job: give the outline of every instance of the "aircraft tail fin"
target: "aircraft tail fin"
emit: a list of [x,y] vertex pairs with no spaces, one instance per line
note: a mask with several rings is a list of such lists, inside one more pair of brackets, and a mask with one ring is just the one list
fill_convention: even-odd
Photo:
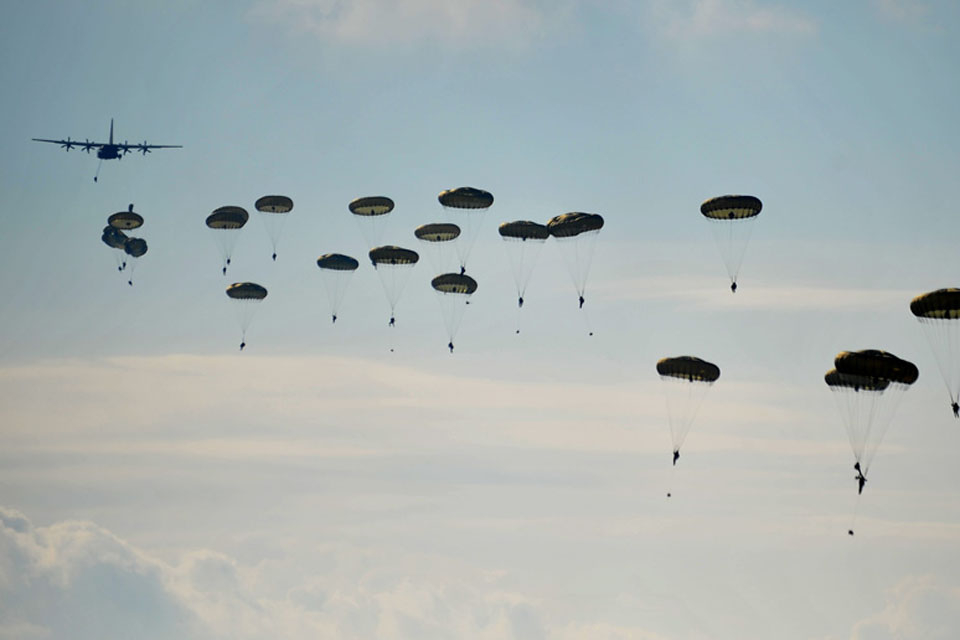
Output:
[[111,118],[110,131],[109,140],[109,144],[113,145],[113,118]]

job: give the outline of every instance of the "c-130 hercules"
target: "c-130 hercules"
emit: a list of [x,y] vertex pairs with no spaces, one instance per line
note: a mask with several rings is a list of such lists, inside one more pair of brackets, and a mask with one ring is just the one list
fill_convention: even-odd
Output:
[[[145,141],[141,144],[130,144],[126,141],[119,143],[114,142],[113,121],[111,117],[109,141],[105,143],[93,142],[86,139],[84,141],[72,140],[69,137],[65,140],[41,139],[34,138],[33,141],[58,144],[67,151],[75,147],[81,148],[88,153],[93,149],[97,149],[97,156],[101,161],[121,158],[132,151],[138,151],[145,155],[153,149],[168,148],[182,148],[182,145],[155,145],[149,144]],[[96,183],[99,172],[99,163],[97,173],[93,179]]]

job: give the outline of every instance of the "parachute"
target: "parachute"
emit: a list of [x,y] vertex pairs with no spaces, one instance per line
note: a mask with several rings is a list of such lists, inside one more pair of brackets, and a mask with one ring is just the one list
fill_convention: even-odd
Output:
[[430,223],[416,228],[414,234],[427,250],[427,256],[436,272],[446,272],[452,265],[451,251],[454,247],[454,242],[461,234],[460,226],[450,223]]
[[239,231],[247,223],[249,216],[246,210],[238,206],[224,206],[213,211],[206,219],[206,226],[214,231],[217,242],[221,252],[223,262],[222,267],[222,274],[226,274],[227,268],[231,261],[231,255],[237,239]]
[[260,302],[267,297],[267,289],[258,284],[250,282],[243,282],[230,284],[226,289],[226,295],[234,301],[242,334],[240,348],[241,352],[245,346],[245,334]]
[[470,297],[477,289],[477,282],[467,274],[447,273],[433,278],[431,284],[438,295],[449,339],[448,348],[453,354],[454,346],[453,341],[458,329]]
[[386,217],[394,208],[394,201],[388,197],[382,196],[369,196],[356,199],[349,203],[349,209],[354,216],[366,242],[368,248],[378,245],[382,236],[386,221]]
[[395,326],[395,307],[409,277],[411,270],[419,260],[419,255],[414,251],[391,245],[372,248],[369,252],[369,257],[379,276],[391,309],[391,314],[389,326]]
[[280,235],[288,214],[293,208],[293,202],[291,198],[281,195],[270,195],[259,198],[255,203],[255,207],[262,215],[273,249],[272,259],[275,261],[277,257],[277,247]]
[[108,224],[115,229],[124,230],[129,230],[138,228],[142,226],[144,222],[143,217],[133,211],[133,205],[130,204],[127,211],[115,213],[108,217]]
[[[666,399],[673,447],[673,466],[678,461],[680,451],[707,391],[720,376],[720,369],[714,364],[693,356],[680,356],[660,359],[657,363],[656,367],[662,381]],[[667,496],[672,496],[668,491]]]
[[934,354],[937,364],[947,388],[955,418],[960,418],[960,288],[947,288],[926,293],[916,297],[910,304],[910,309],[921,325]]
[[[825,374],[824,380],[832,392],[839,408],[855,459],[858,485],[858,495],[862,492],[871,463],[884,436],[905,390],[918,379],[918,370],[914,364],[883,351],[875,350],[866,350],[855,352],[841,352],[835,359],[835,368]],[[853,535],[852,523],[848,534]]]
[[702,215],[712,222],[711,227],[719,250],[731,280],[731,289],[734,293],[737,288],[737,280],[743,257],[752,232],[754,221],[762,209],[762,203],[757,197],[746,195],[725,195],[706,200],[700,207]]
[[[518,308],[522,308],[526,289],[538,256],[550,233],[548,226],[530,221],[516,221],[502,223],[498,229],[500,236],[504,239],[506,251],[516,286],[518,298]],[[520,332],[519,327],[515,333]]]
[[360,265],[357,260],[349,256],[336,253],[330,253],[320,256],[317,260],[317,265],[321,270],[331,309],[332,323],[336,323],[339,306],[345,294],[346,289],[353,274]]
[[460,270],[461,274],[465,273],[467,260],[478,235],[487,211],[494,201],[493,195],[486,191],[471,187],[460,187],[441,192],[438,196],[439,203],[451,214],[452,220],[460,225],[464,232],[457,247],[460,259]]
[[102,230],[101,241],[109,247],[116,250],[114,254],[116,261],[118,271],[122,271],[126,268],[125,245],[128,238],[121,230],[113,226],[109,225]]
[[547,224],[550,235],[556,238],[561,247],[562,254],[578,294],[580,308],[583,308],[586,283],[592,260],[596,237],[605,223],[601,215],[579,212],[571,212],[553,217]]

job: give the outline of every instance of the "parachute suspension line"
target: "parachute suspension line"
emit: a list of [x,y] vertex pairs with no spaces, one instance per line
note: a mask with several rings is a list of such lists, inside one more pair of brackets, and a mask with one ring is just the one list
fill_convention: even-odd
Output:
[[97,169],[94,177],[93,180],[95,183],[98,182],[98,178],[100,171],[102,163],[102,159],[99,159],[98,162]]
[[932,347],[937,365],[947,389],[952,404],[957,402],[960,395],[960,332],[956,331],[953,325],[960,323],[959,319],[926,318],[917,318]]
[[861,496],[858,492],[855,502],[851,517],[850,524],[847,532],[849,536],[854,536],[855,528],[854,530],[855,524],[859,510],[861,500]]
[[668,486],[668,490],[666,494],[667,499],[672,497],[672,487],[674,483],[676,475],[676,467],[674,463],[671,468],[669,481]]

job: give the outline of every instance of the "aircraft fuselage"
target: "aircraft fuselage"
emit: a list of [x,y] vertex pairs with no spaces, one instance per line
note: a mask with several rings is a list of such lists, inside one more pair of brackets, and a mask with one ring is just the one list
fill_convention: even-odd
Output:
[[114,159],[118,159],[122,156],[120,147],[117,145],[105,144],[97,152],[97,157],[104,160]]

